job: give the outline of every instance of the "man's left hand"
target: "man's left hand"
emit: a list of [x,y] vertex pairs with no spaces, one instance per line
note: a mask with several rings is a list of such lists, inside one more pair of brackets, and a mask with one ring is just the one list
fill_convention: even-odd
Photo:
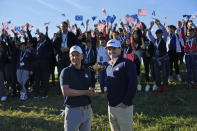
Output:
[[116,107],[124,108],[124,109],[128,107],[128,106],[122,103],[118,104]]

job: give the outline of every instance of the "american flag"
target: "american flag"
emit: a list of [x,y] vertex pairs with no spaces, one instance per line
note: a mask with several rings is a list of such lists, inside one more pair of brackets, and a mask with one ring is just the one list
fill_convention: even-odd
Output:
[[164,26],[165,26],[167,21],[167,17],[164,17]]
[[142,26],[141,21],[140,23],[136,23],[135,27],[136,25],[136,29],[137,28],[141,29]]
[[3,25],[3,29],[8,29],[8,22],[3,22],[2,25]]
[[23,25],[22,27],[21,25],[21,30],[24,31],[26,26],[27,25]]
[[117,22],[119,25],[121,23],[121,19],[120,18]]
[[146,16],[147,14],[147,13],[146,9],[138,9],[138,15],[141,16]]
[[33,28],[34,26],[30,24],[29,23],[29,28]]
[[51,22],[48,22],[44,23],[44,26],[48,26],[50,23]]
[[11,31],[10,30],[6,30],[9,36],[10,34],[11,36]]
[[104,14],[106,15],[106,10],[107,9],[103,8],[101,9]]
[[133,17],[127,14],[125,17],[125,21],[128,22],[132,22],[134,20]]
[[11,27],[12,30],[15,30],[15,25],[12,24]]
[[103,30],[105,26],[105,23],[103,21],[99,20],[98,28],[101,30]]
[[137,20],[138,16],[139,15],[135,14],[130,16],[132,17],[134,21]]

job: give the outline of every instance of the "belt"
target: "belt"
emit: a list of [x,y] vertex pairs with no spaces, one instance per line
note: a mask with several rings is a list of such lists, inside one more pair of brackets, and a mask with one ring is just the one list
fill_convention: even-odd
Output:
[[91,108],[91,107],[90,103],[89,105],[76,107],[67,107],[73,109],[78,109],[82,110]]

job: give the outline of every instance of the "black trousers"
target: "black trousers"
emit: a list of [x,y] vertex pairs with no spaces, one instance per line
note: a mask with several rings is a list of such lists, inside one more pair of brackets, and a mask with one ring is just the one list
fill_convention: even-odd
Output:
[[141,62],[139,58],[137,57],[139,56],[135,56],[134,61],[134,62],[136,65],[137,75],[140,75],[141,71]]
[[[42,96],[46,96],[48,93],[49,85],[50,69],[47,65],[48,64],[45,64],[41,65],[36,69],[35,74],[35,96],[39,96],[41,94]],[[43,89],[43,92],[41,93],[40,94],[40,89]]]
[[58,75],[59,76],[63,68],[64,68],[70,65],[69,53],[60,53],[62,54],[57,54],[56,59],[57,61]]
[[7,87],[11,86],[12,90],[12,93],[13,95],[16,94],[18,87],[17,89],[16,83],[17,85],[16,69],[16,64],[14,63],[10,63],[12,64],[6,64],[5,67],[5,81],[7,81],[6,87],[7,85]]
[[150,57],[143,56],[143,60],[145,71],[145,78],[146,82],[149,82],[150,81],[149,76],[150,71],[151,73],[151,74],[154,80],[155,76],[154,78],[154,72],[153,74],[154,70],[153,69],[152,58]]
[[174,51],[169,51],[168,53],[170,60],[170,76],[172,76],[173,71],[172,73],[173,68],[174,66],[176,74],[179,74],[179,70],[178,61],[178,53],[177,53]]

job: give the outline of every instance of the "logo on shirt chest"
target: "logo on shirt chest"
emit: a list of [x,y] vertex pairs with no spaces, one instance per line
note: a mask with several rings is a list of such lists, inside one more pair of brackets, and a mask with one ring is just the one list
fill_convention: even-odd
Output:
[[85,78],[88,78],[88,76],[89,75],[85,74]]
[[115,70],[115,71],[119,71],[119,67],[118,66]]

